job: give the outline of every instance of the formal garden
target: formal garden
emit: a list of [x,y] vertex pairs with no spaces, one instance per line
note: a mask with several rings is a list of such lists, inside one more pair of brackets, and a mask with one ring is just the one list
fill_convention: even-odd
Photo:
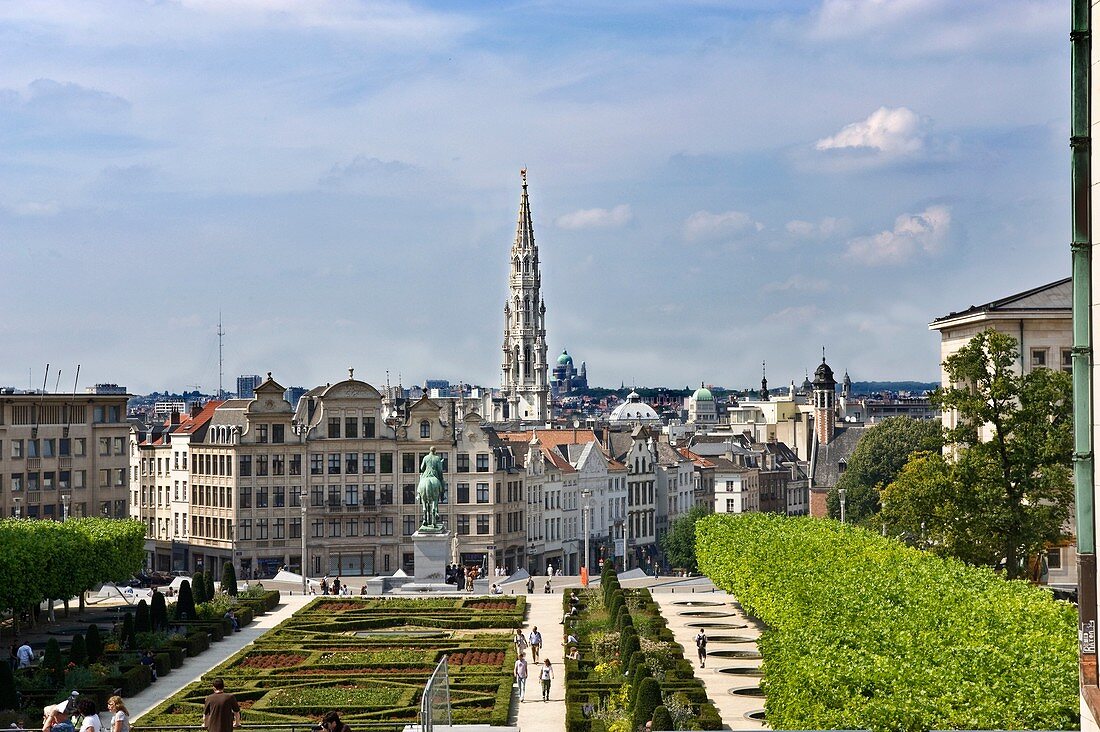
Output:
[[141,726],[194,725],[201,719],[203,700],[209,692],[209,679],[220,676],[240,702],[246,723],[316,723],[327,712],[336,709],[353,728],[399,728],[416,721],[424,686],[439,661],[446,657],[454,723],[506,725],[510,717],[514,655],[511,631],[522,624],[527,602],[523,596],[500,598],[421,599],[407,598],[366,599],[334,597],[318,598],[268,633],[142,717]]
[[932,729],[1078,729],[1080,725],[1078,697],[1076,611],[1072,605],[1054,600],[1046,590],[950,559],[940,558],[856,527],[835,522],[761,514],[707,517],[697,523],[697,551],[700,569],[721,588],[735,595],[745,610],[766,626],[758,644],[763,660],[763,686],[767,723],[774,729],[859,729],[921,732]]
[[[579,591],[579,613],[565,628],[578,638],[579,659],[566,659],[566,732],[632,732],[651,720],[653,730],[706,730],[723,728],[721,717],[709,699],[701,681],[695,677],[692,665],[684,656],[684,648],[675,641],[648,589],[622,589],[613,570],[606,569],[598,587]],[[562,612],[569,611],[569,600],[566,596]]]
[[[105,709],[107,699],[116,688],[125,696],[133,696],[153,682],[153,669],[162,676],[234,632],[234,620],[239,628],[278,605],[281,594],[258,587],[238,595],[231,566],[223,572],[223,589],[216,591],[212,575],[203,572],[182,583],[177,600],[170,606],[164,594],[154,591],[150,599],[104,611],[84,609],[83,594],[97,583],[127,578],[141,566],[145,527],[139,522],[93,519],[62,521],[0,520],[0,584],[12,609],[11,624],[14,631],[21,614],[26,616],[22,632],[44,631],[49,637],[32,667],[13,671],[9,664],[0,664],[0,726],[18,723],[37,725],[43,705],[59,701],[75,689],[96,700],[98,706]],[[81,608],[50,624],[39,610],[43,601],[79,596]],[[12,558],[43,568],[45,572],[30,571]],[[83,623],[80,618],[93,613],[99,616],[98,622]],[[141,663],[141,652],[149,651],[150,663]]]

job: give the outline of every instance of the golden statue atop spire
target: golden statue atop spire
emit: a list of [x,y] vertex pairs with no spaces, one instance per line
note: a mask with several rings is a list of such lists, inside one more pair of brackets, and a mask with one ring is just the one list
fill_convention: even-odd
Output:
[[527,186],[527,171],[526,167],[522,167],[520,171],[523,186]]

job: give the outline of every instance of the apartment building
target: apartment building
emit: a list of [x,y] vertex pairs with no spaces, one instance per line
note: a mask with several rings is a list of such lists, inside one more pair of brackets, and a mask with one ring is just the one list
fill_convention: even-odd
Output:
[[0,390],[0,515],[60,520],[67,516],[125,517],[128,492],[128,424],[126,418],[127,394],[51,394],[35,392],[21,392],[8,388]]

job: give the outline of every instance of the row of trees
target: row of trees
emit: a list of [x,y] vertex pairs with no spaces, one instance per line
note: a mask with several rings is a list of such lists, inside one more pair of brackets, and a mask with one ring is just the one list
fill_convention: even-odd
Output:
[[78,596],[104,582],[125,580],[141,568],[144,556],[145,527],[140,521],[94,518],[79,518],[61,522],[21,519],[0,519],[0,607],[17,611],[35,606],[46,600],[64,600]]
[[1072,383],[1068,373],[1044,368],[1020,375],[1018,341],[1006,334],[986,329],[944,362],[948,385],[934,393],[934,403],[955,415],[953,428],[943,430],[938,423],[895,418],[870,429],[861,440],[829,500],[830,515],[839,517],[839,489],[845,489],[848,520],[944,556],[953,556],[975,565],[997,566],[1003,561],[1007,577],[1018,578],[1041,566],[1036,560],[1049,547],[1062,541],[1075,496],[1071,478],[1072,434]]

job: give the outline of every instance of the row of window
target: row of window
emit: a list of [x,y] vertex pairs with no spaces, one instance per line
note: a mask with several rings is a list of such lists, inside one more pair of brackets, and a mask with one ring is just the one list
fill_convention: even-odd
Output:
[[[1051,366],[1049,362],[1049,348],[1031,348],[1031,364],[1032,368],[1047,368]],[[1060,352],[1061,357],[1060,366],[1061,370],[1068,372],[1072,372],[1072,349],[1066,348],[1062,348]]]
[[[373,537],[394,537],[396,521],[394,517],[347,518],[331,517],[310,520],[309,538]],[[273,518],[241,519],[238,524],[237,540],[301,539],[301,517]],[[232,524],[228,520],[212,517],[192,516],[191,525],[193,534],[197,536],[218,539],[232,540]],[[489,535],[493,516],[488,514],[459,514],[456,518],[456,534],[470,536],[472,527],[478,535]],[[410,536],[419,528],[416,514],[404,514],[400,518],[402,536]],[[522,527],[522,515],[514,516],[509,513],[508,520]],[[495,514],[495,521],[499,532],[501,527],[501,514]],[[150,531],[154,530],[150,519]]]
[[361,419],[355,416],[347,416],[343,418],[337,416],[328,418],[327,437],[331,439],[345,438],[350,439],[364,438],[368,439],[376,437],[376,417],[366,417]]
[[[86,457],[86,438],[44,438],[42,439],[16,439],[10,440],[10,455],[12,459],[35,458],[73,457]],[[111,439],[104,437],[100,439],[101,455],[110,455]],[[113,438],[117,441],[121,440],[121,451],[113,454],[125,454],[125,438]],[[0,454],[3,454],[2,440],[0,442]]]
[[[57,489],[62,490],[73,488],[82,489],[87,487],[87,471],[81,470],[63,470],[59,471],[50,471],[19,473],[13,473],[9,475],[11,492],[49,490]],[[98,487],[118,487],[126,485],[127,469],[123,468],[99,469],[98,474]],[[0,475],[0,490],[3,486],[3,479]]]

